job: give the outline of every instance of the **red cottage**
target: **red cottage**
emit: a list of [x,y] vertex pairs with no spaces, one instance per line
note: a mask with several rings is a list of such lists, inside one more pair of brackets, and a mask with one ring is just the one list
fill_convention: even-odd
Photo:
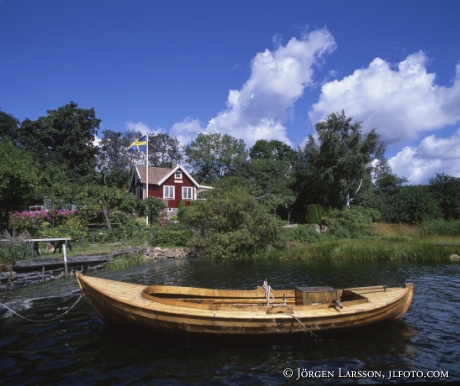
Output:
[[[207,190],[212,189],[212,187],[200,185],[193,178],[180,164],[174,168],[148,167],[148,195],[162,199],[167,205],[167,215],[169,217],[177,213],[179,205],[181,201],[189,202],[197,199],[199,194]],[[136,195],[137,201],[146,198],[146,166],[136,166],[134,170],[130,185],[129,190]]]

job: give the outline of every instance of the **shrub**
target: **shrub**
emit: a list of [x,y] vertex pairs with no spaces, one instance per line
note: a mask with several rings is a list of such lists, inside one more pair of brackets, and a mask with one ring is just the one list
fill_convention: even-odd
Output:
[[196,249],[197,253],[209,258],[228,258],[243,255],[249,255],[258,250],[265,249],[270,245],[274,245],[277,241],[277,228],[274,223],[273,217],[264,206],[260,204],[245,188],[238,187],[223,187],[208,192],[205,201],[197,201],[183,213],[183,222],[195,230],[194,235],[188,244]]
[[293,241],[304,243],[314,243],[320,241],[320,234],[314,225],[304,226],[300,225],[295,228],[287,228],[283,229],[283,233],[285,233],[288,240]]
[[322,222],[323,218],[326,214],[326,212],[322,206],[318,204],[310,204],[312,205],[308,205],[308,214],[306,215],[306,219],[307,223],[312,224],[319,224]]
[[192,231],[187,229],[174,229],[170,227],[168,228],[158,228],[156,227],[152,229],[149,239],[149,245],[154,246],[170,246],[185,247],[188,243],[192,236]]
[[351,237],[355,238],[366,235],[373,235],[373,221],[380,219],[380,214],[377,210],[358,207],[354,207],[352,208],[347,208],[340,210],[335,209],[330,211],[325,221],[327,225],[334,234],[335,235],[340,238],[347,238]]
[[11,235],[7,232],[5,232],[0,236],[4,241],[0,241],[0,261],[10,263],[16,260],[28,259],[31,255],[31,247],[30,243],[24,240],[31,237],[26,231],[22,234],[17,234],[14,231]]

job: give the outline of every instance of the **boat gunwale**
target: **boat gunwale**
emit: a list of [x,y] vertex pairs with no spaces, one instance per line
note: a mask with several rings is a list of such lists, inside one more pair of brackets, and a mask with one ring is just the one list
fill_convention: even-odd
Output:
[[[208,308],[185,307],[181,305],[172,305],[146,299],[140,294],[139,298],[145,301],[149,301],[149,306],[142,304],[136,304],[112,293],[105,291],[103,287],[97,286],[97,289],[84,279],[88,277],[77,272],[77,277],[78,281],[82,280],[91,288],[95,291],[116,302],[122,303],[130,307],[157,313],[175,315],[183,315],[185,308],[189,317],[204,318],[208,318],[211,316],[215,318],[227,318],[246,319],[248,318],[264,320],[269,316],[271,318],[292,319],[292,316],[282,313],[266,315],[268,308],[260,310],[251,310],[251,313],[245,310],[238,309],[234,310],[222,309],[213,310]],[[294,314],[299,318],[311,319],[334,318],[342,316],[347,318],[354,315],[363,314],[370,312],[377,312],[397,303],[410,292],[412,287],[405,287],[407,288],[393,287],[386,290],[391,290],[398,289],[400,293],[389,301],[381,302],[368,302],[364,308],[356,308],[362,304],[357,304],[341,309],[335,307],[309,308],[304,308],[310,306],[294,306]],[[93,279],[125,284],[139,290],[146,287],[144,285],[119,282],[109,279],[90,277],[88,278]],[[364,290],[371,287],[356,287],[357,290]],[[331,314],[330,310],[334,310],[338,313]],[[79,282],[80,287],[84,293],[82,286]],[[311,315],[312,310],[317,312]],[[186,288],[197,288],[195,287],[183,287]]]

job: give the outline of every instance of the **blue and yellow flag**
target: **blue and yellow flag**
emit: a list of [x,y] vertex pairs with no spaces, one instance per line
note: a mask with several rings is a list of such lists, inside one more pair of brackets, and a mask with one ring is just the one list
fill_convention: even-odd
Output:
[[138,139],[131,144],[128,148],[128,150],[136,151],[141,152],[146,152],[147,144],[147,137],[146,135]]

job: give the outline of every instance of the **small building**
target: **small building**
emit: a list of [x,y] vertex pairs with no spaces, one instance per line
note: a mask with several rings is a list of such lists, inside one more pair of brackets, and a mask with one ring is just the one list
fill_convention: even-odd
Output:
[[[161,199],[168,205],[166,210],[168,217],[177,214],[180,202],[184,200],[186,204],[194,200],[200,199],[200,194],[213,188],[211,187],[198,184],[195,180],[185,169],[181,164],[174,168],[148,167],[148,197],[156,197]],[[146,183],[147,181],[146,166],[135,166],[129,187],[129,191],[136,195],[137,200],[141,200],[147,198]]]

